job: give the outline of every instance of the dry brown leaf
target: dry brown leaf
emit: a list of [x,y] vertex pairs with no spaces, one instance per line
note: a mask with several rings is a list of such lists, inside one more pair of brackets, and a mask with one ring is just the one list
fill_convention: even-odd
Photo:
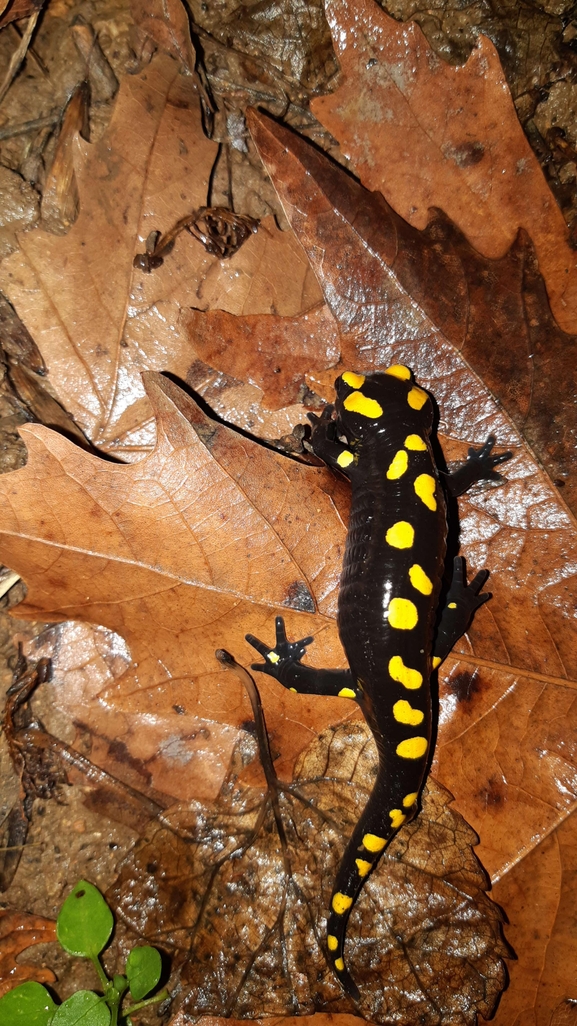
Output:
[[414,22],[400,24],[386,15],[374,0],[326,0],[326,11],[344,80],[335,93],[312,101],[313,112],[338,140],[366,188],[379,190],[404,219],[419,229],[427,227],[431,207],[441,208],[483,256],[500,258],[514,242],[519,227],[524,227],[534,242],[554,314],[564,331],[577,331],[577,262],[566,225],[519,122],[494,43],[482,33],[466,65],[452,66],[438,58]]
[[56,922],[39,916],[3,908],[0,913],[0,996],[18,984],[32,979],[39,983],[51,983],[56,979],[52,970],[14,961],[18,955],[31,946],[56,940]]
[[[254,739],[247,739],[237,748],[229,779],[216,803],[170,810],[163,826],[152,824],[124,862],[118,880],[108,895],[119,915],[140,937],[170,950],[182,989],[176,1001],[176,1016],[220,1015],[234,1018],[346,1009],[349,1003],[327,962],[323,941],[331,887],[348,834],[361,812],[372,784],[377,752],[369,730],[363,722],[325,731],[302,756],[295,770],[295,785],[277,795],[287,844],[283,844],[269,798],[262,789],[238,787],[238,775],[255,753]],[[485,897],[486,878],[471,849],[476,835],[450,807],[450,796],[430,779],[419,818],[394,840],[364,891],[351,917],[352,970],[362,989],[362,1013],[373,1021],[412,1025],[417,1014],[421,1024],[475,1024],[477,1011],[489,1016],[503,985],[505,946],[501,938],[499,909]]]
[[[292,235],[279,232],[270,219],[229,262],[207,255],[201,244],[188,237],[178,237],[171,259],[151,275],[131,266],[152,230],[167,231],[179,218],[206,204],[207,179],[218,148],[203,135],[197,91],[192,78],[180,75],[177,63],[162,56],[138,75],[124,78],[109,130],[95,145],[76,139],[76,176],[80,201],[80,216],[66,236],[58,238],[39,230],[20,237],[21,249],[1,265],[0,283],[32,334],[49,367],[50,380],[76,422],[97,447],[131,459],[150,447],[154,437],[151,411],[141,386],[140,371],[147,369],[168,370],[184,378],[197,359],[194,349],[177,331],[180,308],[217,306],[235,313],[273,313],[293,315],[319,303],[320,295],[313,273]],[[232,382],[231,408],[240,407],[244,425],[259,414],[259,392],[255,389],[238,393],[238,382]],[[273,437],[290,431],[294,413],[265,419],[266,433]],[[269,272],[282,266],[282,276]]]

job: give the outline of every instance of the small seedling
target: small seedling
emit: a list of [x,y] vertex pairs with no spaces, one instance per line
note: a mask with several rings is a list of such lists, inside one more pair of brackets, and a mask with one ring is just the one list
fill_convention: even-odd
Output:
[[[145,998],[158,984],[161,974],[161,958],[157,949],[149,946],[136,947],[129,953],[124,975],[115,974],[110,980],[103,969],[99,956],[109,941],[113,927],[113,914],[98,889],[82,879],[74,888],[63,904],[57,920],[57,938],[64,950],[74,956],[91,959],[99,979],[103,995],[87,990],[78,991],[57,1007],[46,987],[31,981],[18,986],[0,998],[0,1023],[4,1026],[135,1026],[132,1017],[137,1011],[149,1005],[166,1000],[170,996],[165,989],[153,997]],[[122,1009],[122,1003],[128,991],[134,1003]]]

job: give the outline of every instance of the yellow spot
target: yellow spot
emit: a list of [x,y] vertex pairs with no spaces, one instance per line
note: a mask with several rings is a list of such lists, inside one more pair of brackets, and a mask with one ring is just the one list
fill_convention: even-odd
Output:
[[333,896],[332,901],[332,907],[335,912],[340,915],[344,914],[353,904],[353,898],[337,891]]
[[354,456],[349,450],[345,450],[338,455],[336,462],[341,468],[345,468],[349,466],[354,460]]
[[415,532],[413,527],[407,521],[398,521],[392,527],[388,529],[385,536],[387,543],[393,547],[401,549],[405,548],[409,548],[413,546]]
[[377,853],[383,850],[386,846],[387,840],[371,833],[367,833],[363,837],[362,843],[367,850],[373,853]]
[[415,479],[414,486],[415,493],[428,508],[434,512],[437,508],[437,503],[434,496],[436,485],[435,479],[430,474],[421,474]]
[[327,940],[327,946],[330,951],[334,951],[338,949],[338,939],[333,935],[328,935]]
[[406,759],[419,759],[426,753],[428,746],[428,740],[424,737],[416,736],[403,741],[396,747],[396,754],[400,757]]
[[379,403],[375,400],[364,396],[360,391],[356,391],[349,394],[344,401],[343,405],[347,411],[357,413],[368,418],[373,420],[378,418],[383,414],[383,410]]
[[391,824],[393,829],[397,829],[404,823],[406,819],[406,815],[399,809],[392,809],[389,813],[391,820]]
[[359,876],[364,877],[369,873],[372,867],[372,863],[362,859],[358,858],[355,861],[358,870]]
[[414,451],[426,451],[427,446],[424,440],[418,434],[410,434],[405,439],[404,444],[405,448]]
[[357,698],[354,690],[350,688],[346,687],[339,690],[338,697],[353,699]]
[[414,792],[406,795],[403,799],[403,807],[408,808],[412,807],[415,803],[418,797],[418,792]]
[[289,689],[291,692],[298,693],[296,688],[292,687],[289,688]]
[[457,604],[454,602],[452,602],[448,604],[448,608],[452,609],[456,609],[457,608]]
[[393,376],[401,380],[411,380],[411,373],[410,369],[403,365],[393,365],[383,372],[388,375]]
[[427,394],[421,389],[415,386],[409,391],[407,398],[409,405],[416,410],[421,410],[428,398]]
[[398,700],[393,707],[393,714],[396,721],[400,723],[416,726],[420,724],[424,718],[424,713],[420,710],[414,709],[407,700]]
[[280,659],[279,655],[273,652],[270,652],[266,657],[270,662],[274,664],[278,663]]
[[386,474],[387,479],[392,480],[400,478],[406,471],[408,467],[408,456],[405,450],[398,450],[388,468]]
[[431,595],[433,588],[433,584],[420,565],[414,563],[409,570],[409,578],[413,587],[421,593],[425,595]]
[[419,671],[408,667],[404,664],[402,657],[397,655],[390,659],[388,668],[391,678],[400,683],[406,688],[412,690],[420,688],[423,682],[423,676]]
[[432,663],[433,669],[435,669],[440,665],[442,661],[441,657],[437,656],[433,656],[432,659]]
[[337,958],[334,963],[335,967],[337,971],[342,972],[345,968],[343,959],[341,958]]
[[393,598],[390,602],[388,610],[388,620],[391,627],[402,630],[412,630],[418,622],[418,613],[417,608],[413,602],[409,600],[401,598]]
[[348,385],[352,388],[356,389],[360,389],[365,381],[365,376],[354,372],[347,371],[342,374],[342,380]]

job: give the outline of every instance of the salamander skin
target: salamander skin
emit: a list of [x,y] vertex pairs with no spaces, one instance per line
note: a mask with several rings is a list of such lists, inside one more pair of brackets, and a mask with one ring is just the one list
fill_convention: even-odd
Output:
[[479,450],[470,449],[468,461],[452,475],[439,474],[430,443],[434,409],[428,394],[414,383],[410,369],[399,365],[365,376],[348,371],[335,381],[336,406],[327,406],[320,418],[311,415],[313,452],[328,464],[346,475],[352,483],[352,502],[338,601],[338,628],[350,670],[320,670],[300,663],[311,637],[293,643],[287,641],[282,616],[276,619],[276,645],[272,649],[250,634],[246,639],[266,660],[252,667],[273,676],[286,687],[297,692],[345,696],[357,701],[377,742],[379,765],[375,786],[347,847],[333,889],[327,939],[328,957],[346,991],[357,1002],[361,996],[343,960],[348,916],[366,880],[400,827],[415,816],[431,753],[431,675],[466,629],[475,609],[491,596],[479,593],[489,573],[481,571],[467,587],[461,558],[455,560],[453,579],[440,617],[438,609],[445,560],[447,531],[445,493],[457,495],[482,478],[501,479],[494,467],[512,454],[492,455],[493,437]]

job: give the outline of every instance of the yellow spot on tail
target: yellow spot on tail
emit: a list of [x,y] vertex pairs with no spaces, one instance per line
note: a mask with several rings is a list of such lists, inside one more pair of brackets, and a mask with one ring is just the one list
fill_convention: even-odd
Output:
[[338,455],[336,462],[341,468],[345,468],[349,466],[354,460],[354,454],[347,450],[345,450]]
[[344,967],[344,962],[342,958],[337,958],[334,963],[336,970],[340,972],[344,971],[345,965]]
[[399,809],[394,809],[389,812],[391,823],[393,829],[397,829],[404,823],[406,819],[406,815]]
[[354,372],[347,371],[342,374],[342,380],[348,385],[352,388],[357,389],[361,388],[365,381],[365,376]]
[[428,396],[424,391],[416,386],[415,386],[408,392],[407,400],[412,409],[421,410],[427,401]]
[[362,843],[367,850],[373,853],[377,853],[383,850],[386,846],[387,840],[371,833],[368,833],[363,836]]
[[431,581],[420,565],[414,563],[409,570],[409,578],[413,587],[421,593],[425,595],[430,595],[433,590],[433,585]]
[[418,797],[418,792],[414,792],[406,795],[403,799],[403,807],[408,808],[412,807],[415,803]]
[[405,450],[398,450],[388,468],[386,474],[387,479],[391,480],[395,480],[403,476],[408,467],[408,456]]
[[332,907],[335,912],[340,915],[344,914],[353,904],[353,898],[337,891],[333,896],[332,901]]
[[270,662],[274,664],[278,663],[280,659],[279,655],[273,652],[269,652],[266,657]]
[[440,665],[442,661],[441,657],[437,656],[433,656],[432,659],[432,665],[433,669],[435,669]]
[[423,684],[423,676],[419,671],[408,667],[404,664],[402,657],[397,655],[390,659],[388,668],[391,678],[400,683],[406,688],[412,690],[418,689]]
[[364,396],[360,391],[356,391],[349,394],[345,399],[343,404],[345,409],[350,412],[354,412],[373,420],[378,418],[383,414],[383,410],[379,403],[375,400]]
[[411,372],[409,368],[403,365],[393,365],[384,371],[385,374],[395,377],[401,380],[411,380]]
[[396,721],[407,725],[416,726],[423,722],[424,714],[421,710],[414,709],[407,700],[398,700],[393,707],[393,714]]
[[357,698],[356,697],[356,692],[350,688],[346,687],[341,689],[338,693],[338,697],[353,699]]
[[415,492],[419,498],[430,510],[435,511],[437,508],[437,503],[434,496],[436,485],[435,479],[430,474],[421,474],[415,479],[414,486]]
[[404,444],[405,448],[414,451],[426,451],[427,446],[424,440],[418,434],[410,434],[405,439]]
[[428,740],[424,737],[416,736],[403,741],[396,747],[396,754],[400,757],[406,759],[419,759],[425,754],[428,748]]
[[412,547],[415,533],[412,525],[405,521],[398,521],[392,527],[388,529],[385,536],[387,543],[393,547],[401,549]]
[[448,608],[452,609],[456,609],[457,608],[457,604],[454,602],[452,602],[448,604]]
[[392,598],[388,608],[388,621],[390,626],[396,629],[405,630],[411,630],[418,624],[418,613],[417,608],[413,602],[409,600],[401,598]]
[[327,946],[330,951],[334,951],[338,949],[338,939],[333,935],[327,935]]
[[369,873],[372,867],[372,863],[362,859],[358,858],[354,860],[357,866],[359,876],[364,877]]

